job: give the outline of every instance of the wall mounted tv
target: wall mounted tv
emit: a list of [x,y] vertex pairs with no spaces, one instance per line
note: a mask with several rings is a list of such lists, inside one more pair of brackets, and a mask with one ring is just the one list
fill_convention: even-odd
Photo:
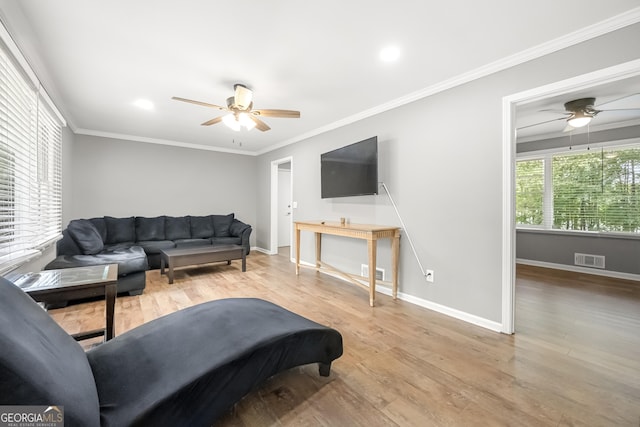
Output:
[[329,198],[378,194],[378,161],[377,136],[325,153],[321,155],[321,198]]

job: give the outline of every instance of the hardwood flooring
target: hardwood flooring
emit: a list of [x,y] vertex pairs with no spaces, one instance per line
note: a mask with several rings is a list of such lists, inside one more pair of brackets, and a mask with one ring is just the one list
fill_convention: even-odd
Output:
[[[640,426],[640,287],[639,283],[518,266],[516,334],[512,336],[492,332],[381,294],[377,295],[375,308],[369,308],[366,291],[342,281],[305,269],[296,277],[294,265],[284,256],[268,256],[254,251],[247,259],[247,273],[242,273],[238,262],[177,270],[173,286],[155,270],[148,272],[147,287],[142,296],[117,298],[115,334],[120,334],[154,318],[203,301],[231,297],[260,297],[341,331],[344,341],[344,355],[333,363],[330,378],[319,377],[316,364],[299,367],[272,377],[238,403],[217,426],[489,426]],[[49,312],[70,334],[103,325],[104,302],[91,302]]]

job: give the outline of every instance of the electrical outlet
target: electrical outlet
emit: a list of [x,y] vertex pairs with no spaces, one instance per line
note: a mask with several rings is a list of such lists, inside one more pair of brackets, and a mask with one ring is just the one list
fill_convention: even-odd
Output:
[[429,282],[434,282],[434,271],[432,270],[426,270],[426,281]]

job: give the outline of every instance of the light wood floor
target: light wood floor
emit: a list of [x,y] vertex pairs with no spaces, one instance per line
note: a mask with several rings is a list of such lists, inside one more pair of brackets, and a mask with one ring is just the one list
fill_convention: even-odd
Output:
[[[531,267],[518,267],[516,335],[510,336],[492,332],[381,294],[377,296],[377,306],[370,309],[366,292],[345,282],[303,268],[299,277],[287,257],[252,253],[247,260],[247,273],[242,273],[237,262],[178,270],[173,286],[156,270],[148,272],[147,287],[142,296],[118,298],[116,309],[116,335],[167,313],[204,301],[229,297],[260,297],[341,331],[344,341],[344,355],[334,362],[330,378],[319,377],[316,364],[297,368],[272,377],[237,404],[218,426],[495,426],[640,426],[640,285],[631,282],[558,272]],[[104,303],[95,301],[49,312],[70,333],[102,326]]]

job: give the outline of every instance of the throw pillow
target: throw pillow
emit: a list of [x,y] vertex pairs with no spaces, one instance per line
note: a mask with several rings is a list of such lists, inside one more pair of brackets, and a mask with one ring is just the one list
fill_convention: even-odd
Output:
[[131,242],[135,242],[135,228],[134,217],[120,218],[105,216],[105,219],[107,231],[107,244],[111,244]]
[[159,217],[150,218],[140,217],[136,217],[135,219],[136,241],[150,241],[165,240],[165,219],[164,215]]
[[215,235],[215,237],[227,237],[231,236],[230,229],[232,223],[234,219],[234,213],[226,215],[212,215]]
[[174,241],[181,239],[187,239],[191,238],[190,224],[188,216],[182,217],[173,217],[167,216],[165,224],[165,239]]
[[104,249],[104,244],[98,231],[91,221],[85,219],[71,220],[66,230],[81,250],[84,255],[94,255],[100,252]]
[[214,236],[214,226],[213,221],[211,216],[190,216],[191,236],[193,238],[210,238]]

